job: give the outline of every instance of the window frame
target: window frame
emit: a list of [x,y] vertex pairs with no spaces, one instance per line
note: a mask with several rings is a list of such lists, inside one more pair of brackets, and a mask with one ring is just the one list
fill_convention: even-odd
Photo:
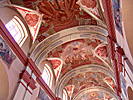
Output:
[[[24,24],[19,17],[15,16],[5,25],[5,26],[7,30],[8,30],[10,34],[18,45],[21,47],[27,38],[28,36],[27,30]],[[14,36],[13,36],[11,31],[13,30],[17,30],[14,28],[17,27],[18,32],[15,33],[15,35],[17,34],[21,34],[21,35],[20,39],[16,41],[15,36]],[[12,25],[13,25],[13,29],[11,30],[8,28]],[[10,24],[9,25],[9,23],[10,23]]]

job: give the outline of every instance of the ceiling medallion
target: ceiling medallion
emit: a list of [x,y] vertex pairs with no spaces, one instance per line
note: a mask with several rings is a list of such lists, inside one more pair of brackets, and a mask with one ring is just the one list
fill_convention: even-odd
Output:
[[38,7],[39,11],[43,14],[43,19],[47,22],[45,23],[50,23],[51,21],[54,25],[55,26],[67,24],[71,22],[76,12],[78,12],[79,7],[76,3],[76,0],[55,0],[51,1],[47,0],[42,0],[42,2],[38,3]]

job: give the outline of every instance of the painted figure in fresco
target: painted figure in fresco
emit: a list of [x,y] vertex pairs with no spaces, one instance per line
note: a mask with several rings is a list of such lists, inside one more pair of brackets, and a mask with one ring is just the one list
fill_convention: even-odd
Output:
[[6,50],[3,46],[3,43],[0,43],[0,56],[3,58],[5,54]]
[[4,57],[4,61],[5,59],[7,63],[10,64],[11,64],[12,60],[13,60],[12,57],[10,50],[9,52],[8,50]]
[[120,1],[118,0],[112,0],[113,5],[114,15],[115,23],[117,28],[121,33],[122,35],[122,26],[121,20],[121,16],[120,12],[121,14],[120,9]]
[[4,61],[9,65],[10,65],[15,57],[12,52],[11,52],[9,48],[1,37],[0,38],[0,55],[3,61]]

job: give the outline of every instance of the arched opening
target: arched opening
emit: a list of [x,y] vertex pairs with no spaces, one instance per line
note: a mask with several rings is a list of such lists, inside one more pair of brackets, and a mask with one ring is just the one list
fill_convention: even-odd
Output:
[[63,100],[68,100],[68,95],[66,89],[63,89],[63,93],[62,97],[63,95]]
[[9,89],[8,81],[8,77],[6,72],[4,68],[4,65],[0,59],[0,87],[1,85],[0,92],[0,100],[7,100]]
[[129,88],[128,86],[127,93],[128,91],[128,96],[129,100],[133,100],[133,91],[130,86]]
[[41,66],[44,66],[40,69],[42,70],[42,75],[41,75],[46,84],[51,88],[52,88],[53,78],[53,73],[48,63],[43,62]]
[[13,19],[8,22],[5,26],[10,33],[10,34],[19,45],[19,46],[23,46],[22,45],[28,36],[27,31],[22,21],[16,16],[14,16]]

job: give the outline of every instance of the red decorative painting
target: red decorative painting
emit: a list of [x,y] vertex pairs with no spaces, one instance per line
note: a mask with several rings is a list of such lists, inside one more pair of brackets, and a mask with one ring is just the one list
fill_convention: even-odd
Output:
[[61,59],[57,58],[48,58],[48,59],[51,63],[53,67],[55,74],[56,82],[58,79],[63,65],[63,61]]
[[26,20],[29,26],[34,27],[37,23],[39,19],[39,16],[36,14],[31,14],[27,13],[25,17]]
[[78,0],[77,4],[78,3],[80,5],[81,9],[82,9],[86,12],[92,16],[96,19],[100,19],[101,22],[103,20],[101,16],[101,12],[99,8],[100,7],[96,0]]
[[108,77],[107,76],[104,80],[105,83],[113,89],[114,89],[114,84],[112,78]]
[[108,56],[107,51],[107,50],[106,46],[102,46],[102,47],[97,48],[96,52],[98,56],[103,57],[107,57]]
[[26,8],[18,6],[13,5],[13,8],[14,6],[23,17],[26,21],[28,25],[30,31],[33,41],[34,42],[38,34],[42,20],[42,15],[36,11]]
[[[72,41],[64,44],[54,49],[48,53],[47,57],[56,57],[61,59],[65,62],[64,63],[62,67],[62,71],[61,69],[62,75],[63,75],[72,69],[82,65],[89,64],[97,64],[104,65],[103,61],[101,59],[103,59],[104,61],[103,57],[107,58],[105,60],[108,59],[106,47],[106,45],[98,46],[102,44],[100,40],[94,39],[95,40],[85,39],[80,39],[78,40]],[[99,56],[94,55],[96,54],[95,52],[96,50]],[[99,59],[100,57],[102,58],[100,59]]]

